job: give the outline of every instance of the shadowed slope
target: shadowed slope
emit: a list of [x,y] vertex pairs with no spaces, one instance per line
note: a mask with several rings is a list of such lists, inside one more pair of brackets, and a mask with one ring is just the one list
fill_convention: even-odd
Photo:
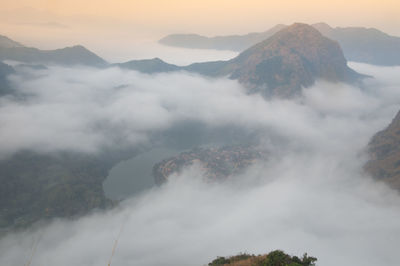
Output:
[[365,166],[365,169],[377,179],[385,181],[395,189],[400,190],[400,112],[399,112],[388,127],[374,136],[369,144],[369,151],[371,158]]

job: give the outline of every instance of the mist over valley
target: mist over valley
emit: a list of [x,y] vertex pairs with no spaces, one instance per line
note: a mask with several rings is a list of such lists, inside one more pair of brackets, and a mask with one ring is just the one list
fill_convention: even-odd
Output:
[[[52,50],[31,48],[4,36],[0,38],[0,219],[0,265],[172,265],[269,265],[276,257],[291,265],[399,265],[396,242],[400,236],[399,160],[398,143],[400,99],[400,67],[397,61],[379,61],[383,54],[372,49],[367,56],[351,61],[339,41],[308,24],[297,23],[275,28],[267,37],[234,52],[213,50],[199,56],[199,50],[174,48],[177,54],[166,53],[174,62],[157,56],[110,63],[81,45]],[[233,45],[237,39],[229,37],[225,42]],[[346,30],[334,28],[335,36]],[[301,256],[304,252],[318,259]],[[283,255],[275,250],[281,250],[289,255]]]

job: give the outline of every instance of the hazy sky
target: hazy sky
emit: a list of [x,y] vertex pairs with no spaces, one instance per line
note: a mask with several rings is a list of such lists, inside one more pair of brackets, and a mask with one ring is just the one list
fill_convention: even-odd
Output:
[[121,54],[125,51],[136,49],[139,43],[154,41],[169,33],[188,32],[209,35],[240,33],[265,30],[279,23],[290,24],[294,22],[314,23],[323,21],[333,26],[356,26],[375,27],[393,35],[400,35],[400,2],[396,0],[338,0],[334,1],[318,0],[282,0],[278,1],[254,0],[131,0],[86,0],[3,0],[0,7],[0,34],[9,36],[25,44],[45,48],[54,48],[79,43],[85,45],[100,54],[111,55],[114,50]]

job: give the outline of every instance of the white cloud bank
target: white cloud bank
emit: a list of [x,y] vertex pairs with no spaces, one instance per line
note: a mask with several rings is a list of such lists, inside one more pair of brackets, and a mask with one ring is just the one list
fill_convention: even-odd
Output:
[[[15,79],[20,91],[30,95],[22,102],[9,98],[0,100],[0,145],[3,157],[25,147],[45,152],[68,149],[95,152],[103,146],[119,143],[142,143],[152,131],[168,129],[175,122],[191,119],[203,121],[210,126],[232,124],[265,132],[265,144],[273,151],[269,160],[254,166],[241,176],[223,184],[209,184],[201,181],[201,171],[194,167],[175,177],[165,185],[123,202],[119,208],[107,212],[90,215],[75,221],[61,220],[31,231],[9,234],[0,240],[0,265],[24,265],[28,260],[34,242],[40,238],[31,265],[107,265],[115,239],[122,225],[123,230],[111,265],[203,265],[219,255],[232,255],[239,252],[264,253],[274,249],[282,249],[297,256],[307,252],[319,259],[318,265],[399,265],[400,259],[397,253],[397,243],[400,236],[400,199],[397,193],[380,183],[376,183],[363,173],[362,166],[366,159],[362,151],[373,134],[387,125],[399,109],[400,85],[399,68],[383,68],[354,63],[352,66],[376,77],[367,81],[363,90],[342,84],[317,83],[314,87],[304,90],[304,97],[295,101],[265,101],[256,95],[247,96],[236,82],[222,79],[210,80],[183,73],[158,75],[154,77],[117,69],[100,70],[55,68],[33,78]],[[281,136],[283,141],[271,143],[271,133]],[[128,86],[112,89],[122,84]]]

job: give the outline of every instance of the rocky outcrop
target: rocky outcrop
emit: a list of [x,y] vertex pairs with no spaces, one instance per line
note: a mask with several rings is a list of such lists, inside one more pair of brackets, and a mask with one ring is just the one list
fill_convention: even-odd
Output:
[[202,169],[207,179],[213,181],[220,181],[239,173],[258,160],[267,158],[267,152],[251,146],[239,145],[241,146],[227,146],[219,148],[209,148],[205,149],[201,148],[197,148],[190,151],[184,152],[174,157],[168,158],[154,165],[153,170],[153,174],[156,184],[161,184],[167,181],[170,175],[177,174],[185,168],[197,163]]

